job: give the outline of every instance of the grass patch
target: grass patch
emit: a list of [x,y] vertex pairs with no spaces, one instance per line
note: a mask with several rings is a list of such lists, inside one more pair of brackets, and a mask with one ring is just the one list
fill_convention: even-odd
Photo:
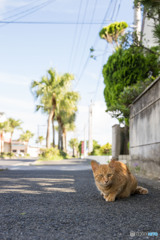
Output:
[[41,154],[40,152],[39,159],[37,160],[42,161],[54,161],[58,160],[59,162],[59,160],[68,159],[68,155],[64,152],[58,149],[59,148],[53,148],[54,147],[47,149],[48,148],[41,149]]

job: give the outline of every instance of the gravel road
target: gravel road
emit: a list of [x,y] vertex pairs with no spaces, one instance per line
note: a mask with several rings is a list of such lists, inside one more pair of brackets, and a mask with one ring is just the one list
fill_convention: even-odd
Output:
[[[160,239],[160,190],[145,184],[141,184],[149,189],[149,195],[135,195],[129,198],[108,203],[103,200],[95,186],[91,170],[79,171],[32,170],[30,171],[14,170],[16,171],[5,170],[7,171],[0,171],[0,184],[1,188],[0,193],[0,240],[101,240],[156,239]],[[146,236],[150,232],[155,232],[159,233],[158,237]]]

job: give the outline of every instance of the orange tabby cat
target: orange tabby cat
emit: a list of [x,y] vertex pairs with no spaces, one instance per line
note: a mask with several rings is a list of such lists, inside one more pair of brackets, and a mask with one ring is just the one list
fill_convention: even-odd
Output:
[[128,197],[132,194],[136,193],[143,194],[147,194],[148,190],[139,186],[137,186],[137,182],[136,178],[132,175],[127,166],[123,163],[112,159],[110,163],[108,164],[100,165],[95,161],[91,161],[92,171],[93,169],[93,174],[95,179],[95,183],[98,189],[101,193],[106,201],[115,201],[116,198],[123,198]]

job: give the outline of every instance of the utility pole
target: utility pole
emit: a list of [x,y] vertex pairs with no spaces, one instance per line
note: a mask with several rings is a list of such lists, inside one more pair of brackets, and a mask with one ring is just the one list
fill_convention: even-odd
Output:
[[86,126],[84,126],[84,159],[86,156]]
[[92,131],[92,107],[93,105],[91,100],[91,103],[89,107],[89,124],[88,131],[89,129],[88,135],[89,133],[88,140],[88,153],[91,153],[93,150],[93,146]]
[[138,7],[134,6],[134,25],[136,33],[137,33],[138,39],[140,42],[141,34],[141,10],[139,2],[137,6]]

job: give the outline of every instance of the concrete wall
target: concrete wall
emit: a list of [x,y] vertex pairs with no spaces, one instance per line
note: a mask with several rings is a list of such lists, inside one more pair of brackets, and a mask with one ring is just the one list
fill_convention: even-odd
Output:
[[121,127],[119,126],[121,125],[117,124],[113,126],[112,127],[112,156],[113,158],[117,158],[118,160],[120,154],[121,155],[128,155],[129,153],[128,147],[129,137],[129,132],[127,127]]
[[141,173],[147,176],[154,177],[160,177],[160,76],[135,100],[131,106],[130,119],[130,149],[131,165],[134,167],[139,167]]
[[119,124],[115,124],[117,125],[112,126],[112,155],[114,158],[118,158],[120,154],[120,147],[121,149],[120,140],[120,126]]
[[143,18],[142,27],[142,42],[144,45],[145,46],[149,48],[154,46],[158,45],[158,40],[156,38],[155,39],[153,34],[154,24],[154,20],[152,19],[148,19],[144,14]]
[[[100,163],[101,164],[107,164],[112,158],[112,156],[87,156],[86,159],[93,160],[94,160]],[[127,162],[127,165],[130,161],[130,156],[128,155],[119,155],[119,161],[120,161],[126,164]]]

